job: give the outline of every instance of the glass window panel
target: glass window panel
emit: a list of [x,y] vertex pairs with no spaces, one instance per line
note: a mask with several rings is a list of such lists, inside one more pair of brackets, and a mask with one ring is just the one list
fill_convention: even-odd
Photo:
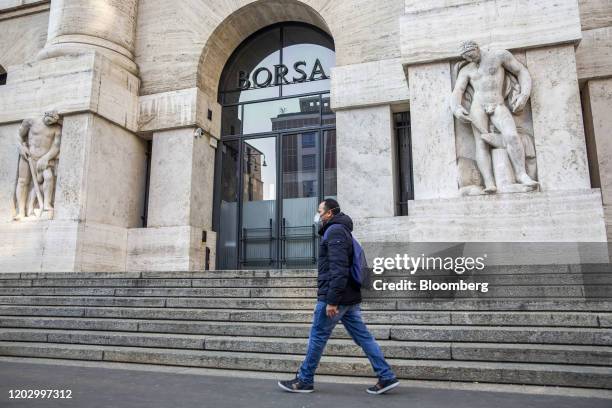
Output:
[[286,26],[283,31],[283,48],[282,63],[287,69],[286,79],[289,84],[283,86],[282,95],[291,95],[324,91],[330,89],[330,81],[331,67],[335,65],[335,55],[333,42],[329,36],[318,30],[306,26],[296,25],[294,26]]
[[287,84],[282,87],[282,92],[283,96],[287,96],[318,92],[328,91],[330,89],[331,83],[329,79],[324,80],[319,80],[301,83]]
[[[232,56],[229,64],[225,67],[221,77],[219,92],[224,93],[223,104],[234,103],[257,99],[277,97],[280,91],[278,86],[273,86],[273,66],[280,64],[280,27],[263,31],[255,35],[241,45]],[[239,92],[247,89],[247,91]]]
[[261,133],[266,132],[308,127],[320,125],[319,100],[319,96],[311,96],[313,97],[291,98],[259,103],[253,103],[244,105],[244,113],[243,134]]
[[282,212],[281,229],[283,238],[281,242],[281,261],[283,265],[311,267],[316,262],[317,236],[313,220],[318,204],[318,177],[318,151],[319,147],[317,131],[281,135],[282,161]]
[[326,198],[331,197],[335,197],[337,193],[337,171],[336,148],[336,132],[334,128],[333,130],[325,130],[323,133],[323,144],[324,142],[323,151],[324,159],[323,166],[323,172],[324,178],[323,182],[324,196]]
[[276,193],[277,185],[276,162],[276,137],[263,138],[243,140],[243,158],[244,162],[243,173],[242,210],[242,231],[241,266],[270,266],[276,258]]
[[315,145],[315,134],[309,133],[311,134],[304,134],[302,138],[302,147],[305,148],[310,147],[314,147]]
[[[302,143],[304,138],[316,141],[317,132],[304,132],[302,133],[286,134],[282,136],[282,146],[283,198],[293,198],[314,197],[318,196],[317,187],[318,172],[317,170],[316,159],[318,155],[318,142],[310,145]],[[307,185],[308,189],[304,189]]]
[[[309,155],[305,155],[303,156],[302,169],[305,171],[310,171],[315,169],[315,157],[314,153]],[[301,146],[304,148],[304,145]]]
[[334,113],[331,108],[330,98],[330,94],[324,94],[321,98],[323,106],[322,109],[322,126],[336,126],[336,118]]
[[239,184],[239,154],[238,141],[220,143],[221,176],[220,198],[220,208],[219,212],[220,216],[218,241],[217,266],[220,269],[228,269],[235,268],[238,257],[237,217],[238,213],[237,208]]
[[241,122],[242,124],[241,115],[242,107],[237,105],[235,106],[223,107],[222,112],[221,135],[236,135],[241,133]]

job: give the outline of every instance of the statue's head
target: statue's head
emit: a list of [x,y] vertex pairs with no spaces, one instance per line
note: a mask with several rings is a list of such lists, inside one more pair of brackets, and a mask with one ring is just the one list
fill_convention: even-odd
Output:
[[479,45],[473,40],[469,40],[464,42],[460,46],[460,53],[461,57],[470,62],[479,62],[481,57]]
[[44,112],[43,121],[47,126],[51,126],[59,123],[60,121],[60,117],[59,113],[55,110],[51,111]]

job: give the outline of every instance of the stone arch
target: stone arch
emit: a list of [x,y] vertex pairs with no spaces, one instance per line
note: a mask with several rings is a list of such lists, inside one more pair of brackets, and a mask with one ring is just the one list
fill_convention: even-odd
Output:
[[311,24],[323,30],[333,37],[330,29],[323,18],[315,9],[301,1],[295,0],[259,0],[238,9],[228,16],[217,26],[208,39],[204,47],[198,63],[197,82],[198,87],[212,99],[216,101],[218,84],[221,74],[226,63],[233,52],[244,40],[257,31],[267,26],[281,22],[296,21]]

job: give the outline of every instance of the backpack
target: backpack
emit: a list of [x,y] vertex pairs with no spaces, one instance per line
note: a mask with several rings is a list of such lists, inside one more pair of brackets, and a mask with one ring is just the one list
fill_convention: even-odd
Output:
[[[367,261],[364,250],[360,244],[352,235],[349,230],[352,240],[353,254],[352,260],[350,268],[350,274],[353,280],[361,287],[364,283],[368,268]],[[322,239],[326,240],[328,239],[328,235],[330,231],[333,226],[339,224],[335,224],[326,229]]]

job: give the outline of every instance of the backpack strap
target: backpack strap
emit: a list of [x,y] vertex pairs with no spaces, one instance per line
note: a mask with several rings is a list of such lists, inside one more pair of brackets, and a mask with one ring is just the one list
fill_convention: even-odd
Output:
[[350,250],[350,259],[352,264],[352,257],[354,256],[353,237],[351,232],[349,228],[341,224],[332,224],[331,226],[327,228],[323,235],[323,240],[327,240],[331,229],[336,226],[343,229],[348,233],[350,245],[349,244]]

